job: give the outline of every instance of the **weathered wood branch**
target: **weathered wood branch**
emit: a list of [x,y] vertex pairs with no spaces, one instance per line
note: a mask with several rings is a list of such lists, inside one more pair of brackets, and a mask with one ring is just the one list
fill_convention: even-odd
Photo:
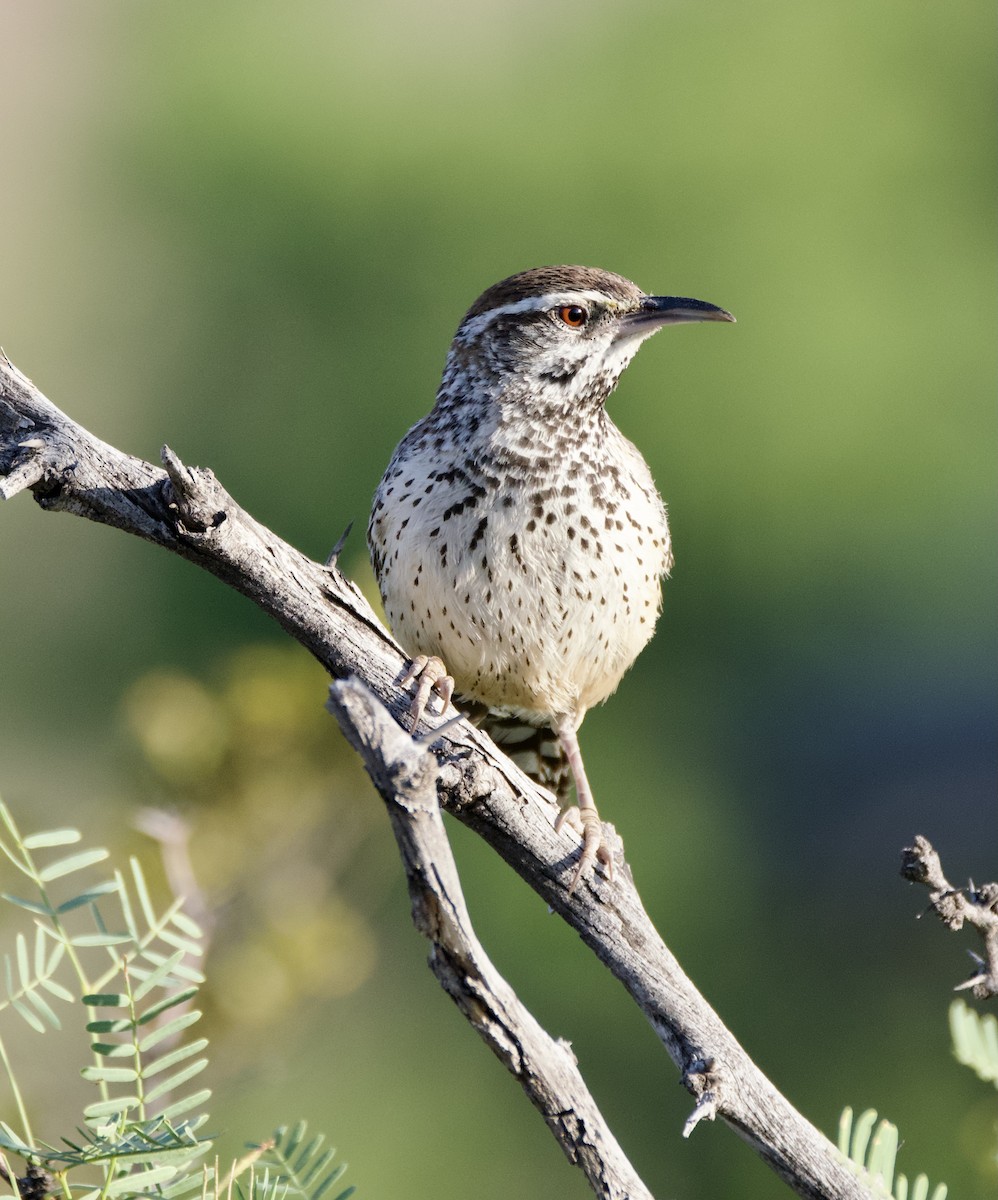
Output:
[[957,932],[966,924],[975,928],[984,943],[984,957],[973,954],[975,969],[970,977],[955,990],[969,989],[977,999],[983,1000],[998,996],[998,881],[975,886],[972,882],[965,888],[955,888],[944,875],[939,856],[927,839],[919,835],[915,837],[914,846],[903,849],[901,875],[912,882],[922,884],[929,889],[931,908],[949,929]]
[[474,933],[437,800],[437,762],[424,745],[409,736],[361,682],[347,681],[331,685],[329,705],[351,744],[357,749],[386,804],[408,881],[414,924],[431,942],[430,965],[438,980],[479,1035],[513,1075],[543,1117],[570,1161],[582,1169],[596,1195],[607,1200],[653,1200],[611,1133],[583,1079],[569,1045],[550,1037],[521,1003],[512,988],[491,963]]
[[[629,992],[655,1030],[697,1102],[685,1133],[705,1118],[719,1117],[741,1135],[796,1192],[815,1200],[860,1200],[871,1195],[831,1143],[778,1093],[684,973],[645,913],[617,837],[608,829],[617,865],[612,884],[599,873],[588,876],[571,896],[566,892],[579,846],[575,835],[552,828],[556,807],[550,796],[527,780],[485,735],[450,711],[422,724],[447,724],[446,731],[428,744],[436,764],[434,785],[439,803],[484,838],[579,935]],[[318,659],[335,679],[361,678],[379,702],[398,719],[409,703],[396,686],[406,660],[355,586],[334,569],[309,560],[241,510],[208,470],[186,467],[164,447],[164,470],[118,451],[71,421],[5,359],[0,360],[0,497],[30,489],[43,509],[68,511],[139,535],[201,566],[254,601]],[[386,781],[399,782],[397,751],[375,737],[364,743],[368,768],[384,796]],[[571,1159],[577,1151],[553,1129]]]

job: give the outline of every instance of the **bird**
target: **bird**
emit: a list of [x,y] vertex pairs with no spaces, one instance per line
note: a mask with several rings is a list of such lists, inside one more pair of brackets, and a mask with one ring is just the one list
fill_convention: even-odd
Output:
[[562,806],[554,828],[571,821],[583,842],[568,892],[598,863],[612,880],[613,862],[583,763],[577,732],[587,711],[609,698],[651,637],[661,608],[662,586],[674,563],[667,511],[643,456],[610,419],[605,404],[642,342],[666,325],[711,321],[734,322],[727,310],[697,299],[649,294],[619,274],[585,266],[546,266],[518,272],[486,289],[465,313],[452,340],[433,408],[399,442],[374,496],[367,535],[373,567],[390,627],[411,662],[397,682],[415,691],[410,708],[414,730],[434,695],[445,709],[453,697],[534,780],[551,789]]

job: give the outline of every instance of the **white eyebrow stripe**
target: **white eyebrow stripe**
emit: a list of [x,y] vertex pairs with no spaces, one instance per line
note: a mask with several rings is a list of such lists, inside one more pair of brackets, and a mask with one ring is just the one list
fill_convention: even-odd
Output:
[[524,299],[495,307],[473,317],[463,323],[458,331],[461,336],[476,336],[499,317],[521,313],[543,311],[557,307],[582,303],[600,304],[604,306],[615,306],[617,302],[602,292],[594,290],[572,290],[546,293],[542,295],[529,296]]

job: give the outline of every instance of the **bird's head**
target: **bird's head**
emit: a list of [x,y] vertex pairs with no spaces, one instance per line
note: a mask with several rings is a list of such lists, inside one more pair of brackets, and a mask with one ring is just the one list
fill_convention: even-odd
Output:
[[599,269],[576,266],[538,267],[512,276],[488,288],[466,313],[455,335],[445,375],[454,384],[461,375],[478,387],[491,384],[501,390],[557,406],[585,401],[603,403],[643,341],[665,325],[705,321],[735,321],[731,314],[715,305],[688,298],[648,295],[624,277]]

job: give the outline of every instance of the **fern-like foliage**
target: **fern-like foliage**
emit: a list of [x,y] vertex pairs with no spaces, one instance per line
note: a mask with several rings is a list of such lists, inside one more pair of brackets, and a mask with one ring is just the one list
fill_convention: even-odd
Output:
[[[344,1174],[345,1165],[334,1165],[335,1149],[323,1149],[325,1138],[317,1134],[306,1142],[307,1123],[300,1122],[291,1128],[284,1126],[275,1131],[271,1139],[254,1149],[260,1156],[254,1163],[247,1187],[237,1181],[236,1188],[242,1200],[318,1200],[327,1195]],[[346,1200],[356,1191],[352,1185],[327,1200]]]
[[961,1063],[971,1068],[981,1079],[993,1083],[998,1089],[998,1019],[992,1014],[980,1015],[961,1000],[955,1000],[949,1008],[949,1020],[955,1058]]
[[83,840],[76,829],[60,829],[22,836],[9,810],[0,802],[0,851],[21,877],[30,895],[2,892],[2,898],[29,915],[35,926],[32,944],[24,933],[16,934],[14,955],[4,955],[0,1015],[8,1008],[38,1035],[63,1026],[54,1003],[84,1005],[91,1061],[81,1073],[97,1087],[97,1098],[85,1108],[77,1136],[58,1148],[34,1136],[7,1047],[0,1037],[0,1056],[15,1099],[21,1130],[0,1122],[0,1148],[51,1174],[65,1193],[69,1171],[86,1198],[141,1195],[180,1179],[212,1143],[197,1133],[208,1117],[200,1109],[211,1093],[206,1088],[178,1097],[177,1090],[205,1068],[205,1039],[190,1040],[185,1034],[201,1015],[191,1006],[200,981],[201,931],[183,912],[178,899],[161,912],[154,906],[139,861],[131,860],[128,878],[120,871],[94,881],[90,872],[109,857],[104,848],[65,851]]
[[[212,1137],[203,1132],[210,1089],[190,1085],[207,1066],[207,1040],[191,1033],[202,1014],[193,1006],[202,977],[203,935],[176,899],[160,911],[153,902],[140,864],[131,858],[127,875],[119,870],[94,881],[92,871],[110,857],[105,849],[71,850],[83,840],[76,829],[59,829],[22,836],[9,810],[0,800],[0,853],[21,878],[20,894],[4,891],[0,896],[30,918],[35,930],[15,934],[13,953],[3,954],[0,984],[0,1080],[5,1073],[17,1113],[18,1128],[0,1120],[0,1183],[7,1181],[16,1200],[36,1200],[55,1192],[65,1200],[177,1200],[188,1195],[230,1200],[234,1189],[242,1200],[318,1200],[329,1192],[346,1167],[333,1167],[333,1151],[321,1152],[321,1136],[304,1144],[305,1124],[282,1129],[230,1169],[221,1188],[217,1166],[201,1166],[199,1160],[212,1148]],[[25,1047],[24,1029],[38,1035],[62,1029],[67,1006],[85,1033],[91,1061],[81,1072],[97,1089],[97,1098],[84,1109],[81,1125],[57,1146],[34,1135],[13,1061],[2,1035],[8,1013],[20,1030],[15,1047]],[[10,1156],[25,1160],[26,1170],[19,1178]],[[345,1200],[353,1187],[328,1200]]]
[[852,1107],[845,1107],[839,1119],[838,1148],[858,1173],[862,1172],[874,1195],[882,1196],[888,1200],[946,1200],[948,1190],[945,1184],[937,1184],[930,1194],[928,1178],[923,1174],[918,1175],[910,1186],[907,1177],[899,1172],[895,1178],[895,1163],[899,1142],[898,1128],[886,1120],[877,1121],[877,1112],[869,1108],[854,1120]]

